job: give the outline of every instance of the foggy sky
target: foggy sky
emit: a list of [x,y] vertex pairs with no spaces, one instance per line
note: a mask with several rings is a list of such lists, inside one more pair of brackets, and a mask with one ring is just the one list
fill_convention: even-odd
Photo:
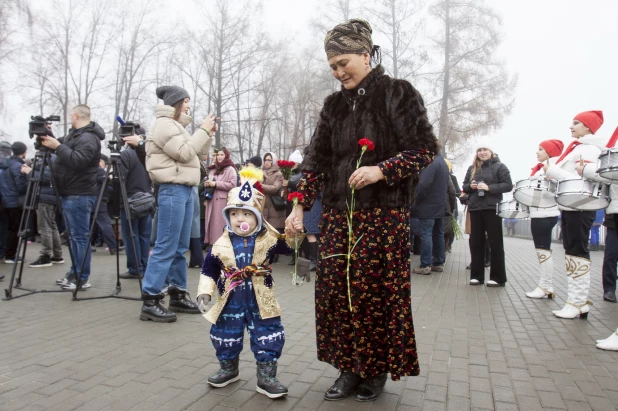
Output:
[[[618,124],[618,2],[610,0],[521,0],[517,1],[499,0],[487,0],[503,17],[505,39],[499,54],[506,59],[509,70],[519,73],[519,82],[515,94],[516,104],[512,114],[505,119],[504,127],[491,135],[494,145],[502,160],[509,168],[514,181],[526,178],[536,161],[535,154],[539,141],[556,137],[568,144],[570,140],[569,126],[574,115],[585,110],[604,110],[605,122],[597,134],[609,137]],[[323,39],[313,34],[308,25],[317,0],[264,0],[263,25],[272,35],[292,41],[299,47],[316,44],[319,50]],[[204,24],[193,11],[192,1],[164,2],[163,15],[177,17],[169,19],[171,24],[185,22],[191,26]],[[7,102],[9,130],[15,137],[26,127],[30,111],[19,107],[19,98]],[[455,170],[461,182],[466,169],[472,159],[472,153],[466,163],[457,165]],[[359,17],[371,19],[361,13]],[[324,70],[329,70],[325,60]]]

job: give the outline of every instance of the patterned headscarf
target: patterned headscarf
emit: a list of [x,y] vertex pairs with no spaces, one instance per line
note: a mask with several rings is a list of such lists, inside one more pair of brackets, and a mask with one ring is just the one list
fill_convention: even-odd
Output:
[[352,19],[344,23],[336,26],[328,32],[325,38],[324,45],[327,56],[329,59],[334,56],[345,54],[361,54],[366,53],[373,54],[374,48],[372,38],[372,29],[370,25],[367,21],[359,19]]

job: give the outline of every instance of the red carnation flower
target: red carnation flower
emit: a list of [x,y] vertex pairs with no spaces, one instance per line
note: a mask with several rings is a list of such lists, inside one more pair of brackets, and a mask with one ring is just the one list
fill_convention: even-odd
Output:
[[260,192],[260,193],[264,194],[264,190],[262,185],[259,181],[254,184],[254,188]]
[[295,198],[297,201],[301,201],[304,199],[304,195],[302,193],[298,192],[293,192],[288,195],[288,201],[294,201]]
[[371,151],[375,149],[375,144],[370,140],[366,138],[363,138],[359,140],[358,143],[361,147],[365,147],[365,149]]

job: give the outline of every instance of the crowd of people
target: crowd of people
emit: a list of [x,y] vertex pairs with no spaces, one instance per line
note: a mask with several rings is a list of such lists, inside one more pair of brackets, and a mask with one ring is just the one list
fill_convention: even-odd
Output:
[[[191,101],[188,91],[178,86],[157,87],[156,119],[151,128],[127,137],[116,171],[125,177],[131,215],[120,209],[121,237],[127,253],[127,271],[120,276],[128,280],[143,277],[140,319],[166,323],[178,320],[177,313],[201,314],[211,322],[210,338],[221,368],[207,379],[212,387],[224,387],[239,379],[239,359],[246,327],[257,364],[257,391],[273,399],[286,395],[288,390],[277,378],[277,365],[286,339],[271,268],[280,256],[300,244],[315,276],[316,343],[318,359],[334,366],[341,374],[323,396],[333,402],[354,394],[357,401],[373,401],[381,395],[389,373],[393,380],[420,374],[411,306],[410,254],[419,243],[420,265],[411,271],[422,276],[442,271],[457,232],[458,201],[466,206],[464,212],[471,256],[470,286],[504,287],[507,281],[502,218],[495,212],[505,193],[514,190],[509,170],[487,140],[478,143],[461,188],[452,172],[451,163],[442,156],[421,95],[408,81],[390,78],[380,64],[379,47],[373,44],[371,26],[364,20],[350,20],[329,30],[323,45],[332,74],[343,86],[325,100],[312,141],[302,154],[298,149],[289,154],[290,173],[284,173],[274,151],[250,158],[243,166],[233,163],[228,149],[210,147],[220,119],[209,113],[192,135],[187,130]],[[0,152],[11,150],[0,175],[0,192],[4,209],[0,233],[6,229],[5,262],[19,263],[16,253],[19,227],[28,180],[40,173],[42,183],[36,224],[44,247],[32,267],[64,263],[60,232],[67,232],[72,258],[71,268],[57,284],[69,290],[89,289],[91,246],[88,231],[95,220],[111,253],[121,252],[105,205],[93,216],[93,209],[105,178],[108,160],[100,151],[105,132],[92,120],[89,107],[80,103],[71,110],[71,133],[59,140],[50,132],[39,139],[50,151],[55,181],[47,170],[34,170],[25,164],[26,146],[20,142],[0,146]],[[540,285],[526,296],[533,298],[553,297],[552,279],[551,232],[561,213],[569,288],[568,304],[554,314],[562,318],[587,317],[590,268],[588,237],[596,213],[554,206],[531,210],[532,231],[540,265]],[[578,174],[607,183],[590,165],[580,165],[576,159],[596,160],[601,142],[594,134],[603,122],[597,111],[578,114],[571,128],[575,141],[564,150],[560,140],[541,141],[537,153],[539,164],[531,175],[562,180]],[[611,205],[605,220],[608,227],[606,257],[606,299],[616,292],[616,213]],[[190,297],[187,274],[188,267],[202,268],[195,301]],[[599,348],[618,350],[618,336],[599,342]],[[110,193],[104,191],[102,204],[107,204]],[[58,189],[60,205],[52,189]],[[618,196],[612,184],[611,196]],[[169,306],[162,301],[169,294]]]

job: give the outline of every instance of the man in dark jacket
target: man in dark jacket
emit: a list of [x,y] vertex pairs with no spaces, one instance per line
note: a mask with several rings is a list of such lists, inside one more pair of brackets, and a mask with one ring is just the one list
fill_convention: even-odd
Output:
[[426,275],[431,274],[431,271],[442,272],[445,260],[445,249],[443,229],[443,220],[447,213],[447,193],[450,177],[447,165],[442,155],[436,155],[432,163],[421,171],[414,195],[414,203],[411,213],[412,218],[418,220],[411,224],[416,226],[421,239],[421,262],[420,267],[414,269],[413,273]]
[[66,289],[74,290],[76,286],[76,274],[84,263],[84,268],[81,274],[81,289],[85,289],[91,286],[89,282],[91,253],[91,249],[88,240],[88,234],[90,227],[90,216],[97,197],[97,172],[99,165],[101,146],[101,140],[105,139],[105,134],[99,125],[90,121],[90,108],[86,105],[81,104],[74,107],[71,112],[72,129],[62,143],[50,136],[41,136],[42,144],[56,152],[56,159],[54,163],[54,172],[61,198],[65,220],[70,236],[70,244],[75,262],[67,276],[57,282]]
[[[41,238],[42,247],[39,258],[28,266],[32,268],[39,268],[52,266],[52,264],[60,264],[64,263],[61,241],[56,222],[56,216],[57,200],[52,186],[50,166],[46,166],[41,177],[40,186],[39,202],[37,208],[37,225]],[[32,179],[33,173],[40,176],[42,163],[39,163],[34,171],[30,167],[24,168],[28,175]],[[55,155],[51,154],[49,161],[53,163],[55,160]]]
[[[138,279],[138,263],[139,265],[139,273],[144,274],[147,266],[150,248],[150,239],[152,227],[152,215],[148,215],[138,218],[133,218],[131,222],[132,230],[135,236],[135,255],[133,248],[133,243],[130,238],[129,222],[122,206],[120,211],[122,234],[123,240],[126,248],[127,266],[128,271],[120,275],[121,278]],[[143,162],[144,142],[142,135],[146,133],[141,127],[138,132],[142,134],[123,138],[128,146],[120,153],[120,168],[125,181],[128,199],[138,193],[152,193],[151,180]],[[134,261],[137,254],[138,262]]]
[[27,188],[27,178],[21,168],[24,167],[27,148],[23,142],[18,141],[13,143],[11,147],[13,155],[9,159],[7,167],[0,176],[0,194],[2,198],[2,203],[8,218],[8,229],[7,244],[5,252],[5,263],[15,263],[17,258],[16,253],[17,249],[19,225],[20,225],[24,198]]
[[[7,243],[8,231],[8,218],[4,209],[4,207],[0,200],[0,258],[4,258]],[[8,167],[8,161],[12,154],[11,145],[9,142],[3,141],[0,144],[0,176]],[[0,196],[1,198],[1,191]]]

